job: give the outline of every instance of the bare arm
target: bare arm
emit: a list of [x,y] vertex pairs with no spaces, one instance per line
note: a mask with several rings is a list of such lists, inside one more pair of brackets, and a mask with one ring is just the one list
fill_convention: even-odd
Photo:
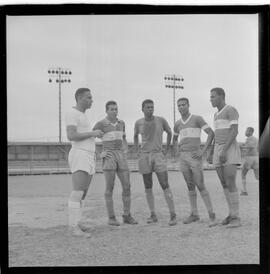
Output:
[[178,135],[173,135],[172,144],[174,157],[175,157],[179,154],[178,139]]
[[100,130],[95,130],[87,132],[81,133],[77,132],[77,127],[73,125],[70,125],[66,127],[67,137],[69,141],[79,141],[87,139],[93,137],[97,137],[99,138],[103,136],[103,132]]
[[165,130],[167,134],[166,147],[166,151],[168,151],[169,150],[172,138],[172,131],[170,129],[166,129],[168,130]]
[[214,134],[213,130],[209,127],[205,129],[204,130],[208,136],[205,144],[202,150],[202,154],[204,154],[208,149],[210,145],[211,145],[214,138]]
[[227,151],[231,145],[235,140],[237,135],[238,135],[238,124],[233,124],[230,129],[229,136],[226,143],[225,144],[223,148],[224,152],[228,152]]

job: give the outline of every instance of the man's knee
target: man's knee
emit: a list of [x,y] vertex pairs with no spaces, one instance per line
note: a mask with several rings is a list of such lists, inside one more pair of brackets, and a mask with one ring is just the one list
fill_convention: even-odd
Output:
[[130,196],[131,195],[130,186],[130,185],[123,187],[122,195],[125,196]]
[[81,206],[81,202],[84,192],[82,191],[72,191],[70,196],[69,199],[68,203],[68,207],[73,208],[80,208]]
[[105,194],[104,195],[106,199],[108,199],[112,198],[113,192],[113,190],[111,189],[106,189]]

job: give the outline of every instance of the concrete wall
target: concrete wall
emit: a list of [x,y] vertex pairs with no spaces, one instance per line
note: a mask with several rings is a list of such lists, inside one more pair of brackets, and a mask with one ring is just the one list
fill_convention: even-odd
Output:
[[[68,154],[71,147],[71,143],[61,143],[63,144],[55,143],[27,142],[24,143],[20,142],[8,143],[8,161],[44,161],[67,160]],[[128,147],[129,147],[128,154],[128,159],[136,159],[136,154],[133,148],[133,144],[129,144]],[[97,159],[100,159],[100,154],[102,150],[102,143],[96,143],[96,149]],[[167,156],[169,159],[172,158],[172,146]]]

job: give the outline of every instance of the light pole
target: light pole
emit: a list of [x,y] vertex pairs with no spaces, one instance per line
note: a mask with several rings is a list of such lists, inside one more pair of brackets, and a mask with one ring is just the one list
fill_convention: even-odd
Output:
[[165,82],[165,87],[168,88],[173,88],[173,116],[174,120],[173,121],[173,125],[174,125],[176,120],[175,117],[175,89],[181,89],[185,88],[181,85],[184,80],[185,79],[181,76],[173,74],[166,74],[164,78]]
[[[58,83],[59,93],[59,143],[63,142],[62,141],[61,126],[61,84],[66,83],[70,83],[71,81],[71,79],[70,78],[72,73],[70,69],[63,68],[59,67],[52,67],[48,69],[49,81],[51,83],[56,82],[54,83]],[[55,82],[54,80],[55,78]]]

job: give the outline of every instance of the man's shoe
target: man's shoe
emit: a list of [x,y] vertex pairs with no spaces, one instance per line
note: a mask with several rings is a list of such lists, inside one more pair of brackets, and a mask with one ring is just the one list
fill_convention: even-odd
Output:
[[248,192],[246,191],[241,191],[240,195],[243,196],[248,196]]
[[173,226],[177,224],[176,215],[177,214],[173,214],[172,216],[171,214],[170,220],[168,224],[171,226]]
[[216,219],[215,213],[210,213],[209,216],[210,219],[209,226],[210,227],[216,226],[218,223]]
[[221,223],[223,225],[228,225],[229,224],[231,220],[231,216],[230,215],[226,217]]
[[186,217],[183,221],[184,224],[189,224],[193,222],[199,221],[200,219],[198,215],[191,214],[190,216]]
[[153,223],[154,223],[158,222],[158,218],[157,217],[155,214],[151,214],[151,215],[148,219],[147,217],[147,222],[148,224]]
[[108,225],[116,226],[120,226],[120,224],[118,220],[114,217],[110,217],[108,221]]
[[226,228],[236,228],[241,226],[241,222],[239,217],[232,217],[229,224],[228,224]]
[[123,223],[128,224],[133,224],[131,225],[135,224],[139,224],[138,223],[130,214],[128,215],[122,215],[123,219]]

